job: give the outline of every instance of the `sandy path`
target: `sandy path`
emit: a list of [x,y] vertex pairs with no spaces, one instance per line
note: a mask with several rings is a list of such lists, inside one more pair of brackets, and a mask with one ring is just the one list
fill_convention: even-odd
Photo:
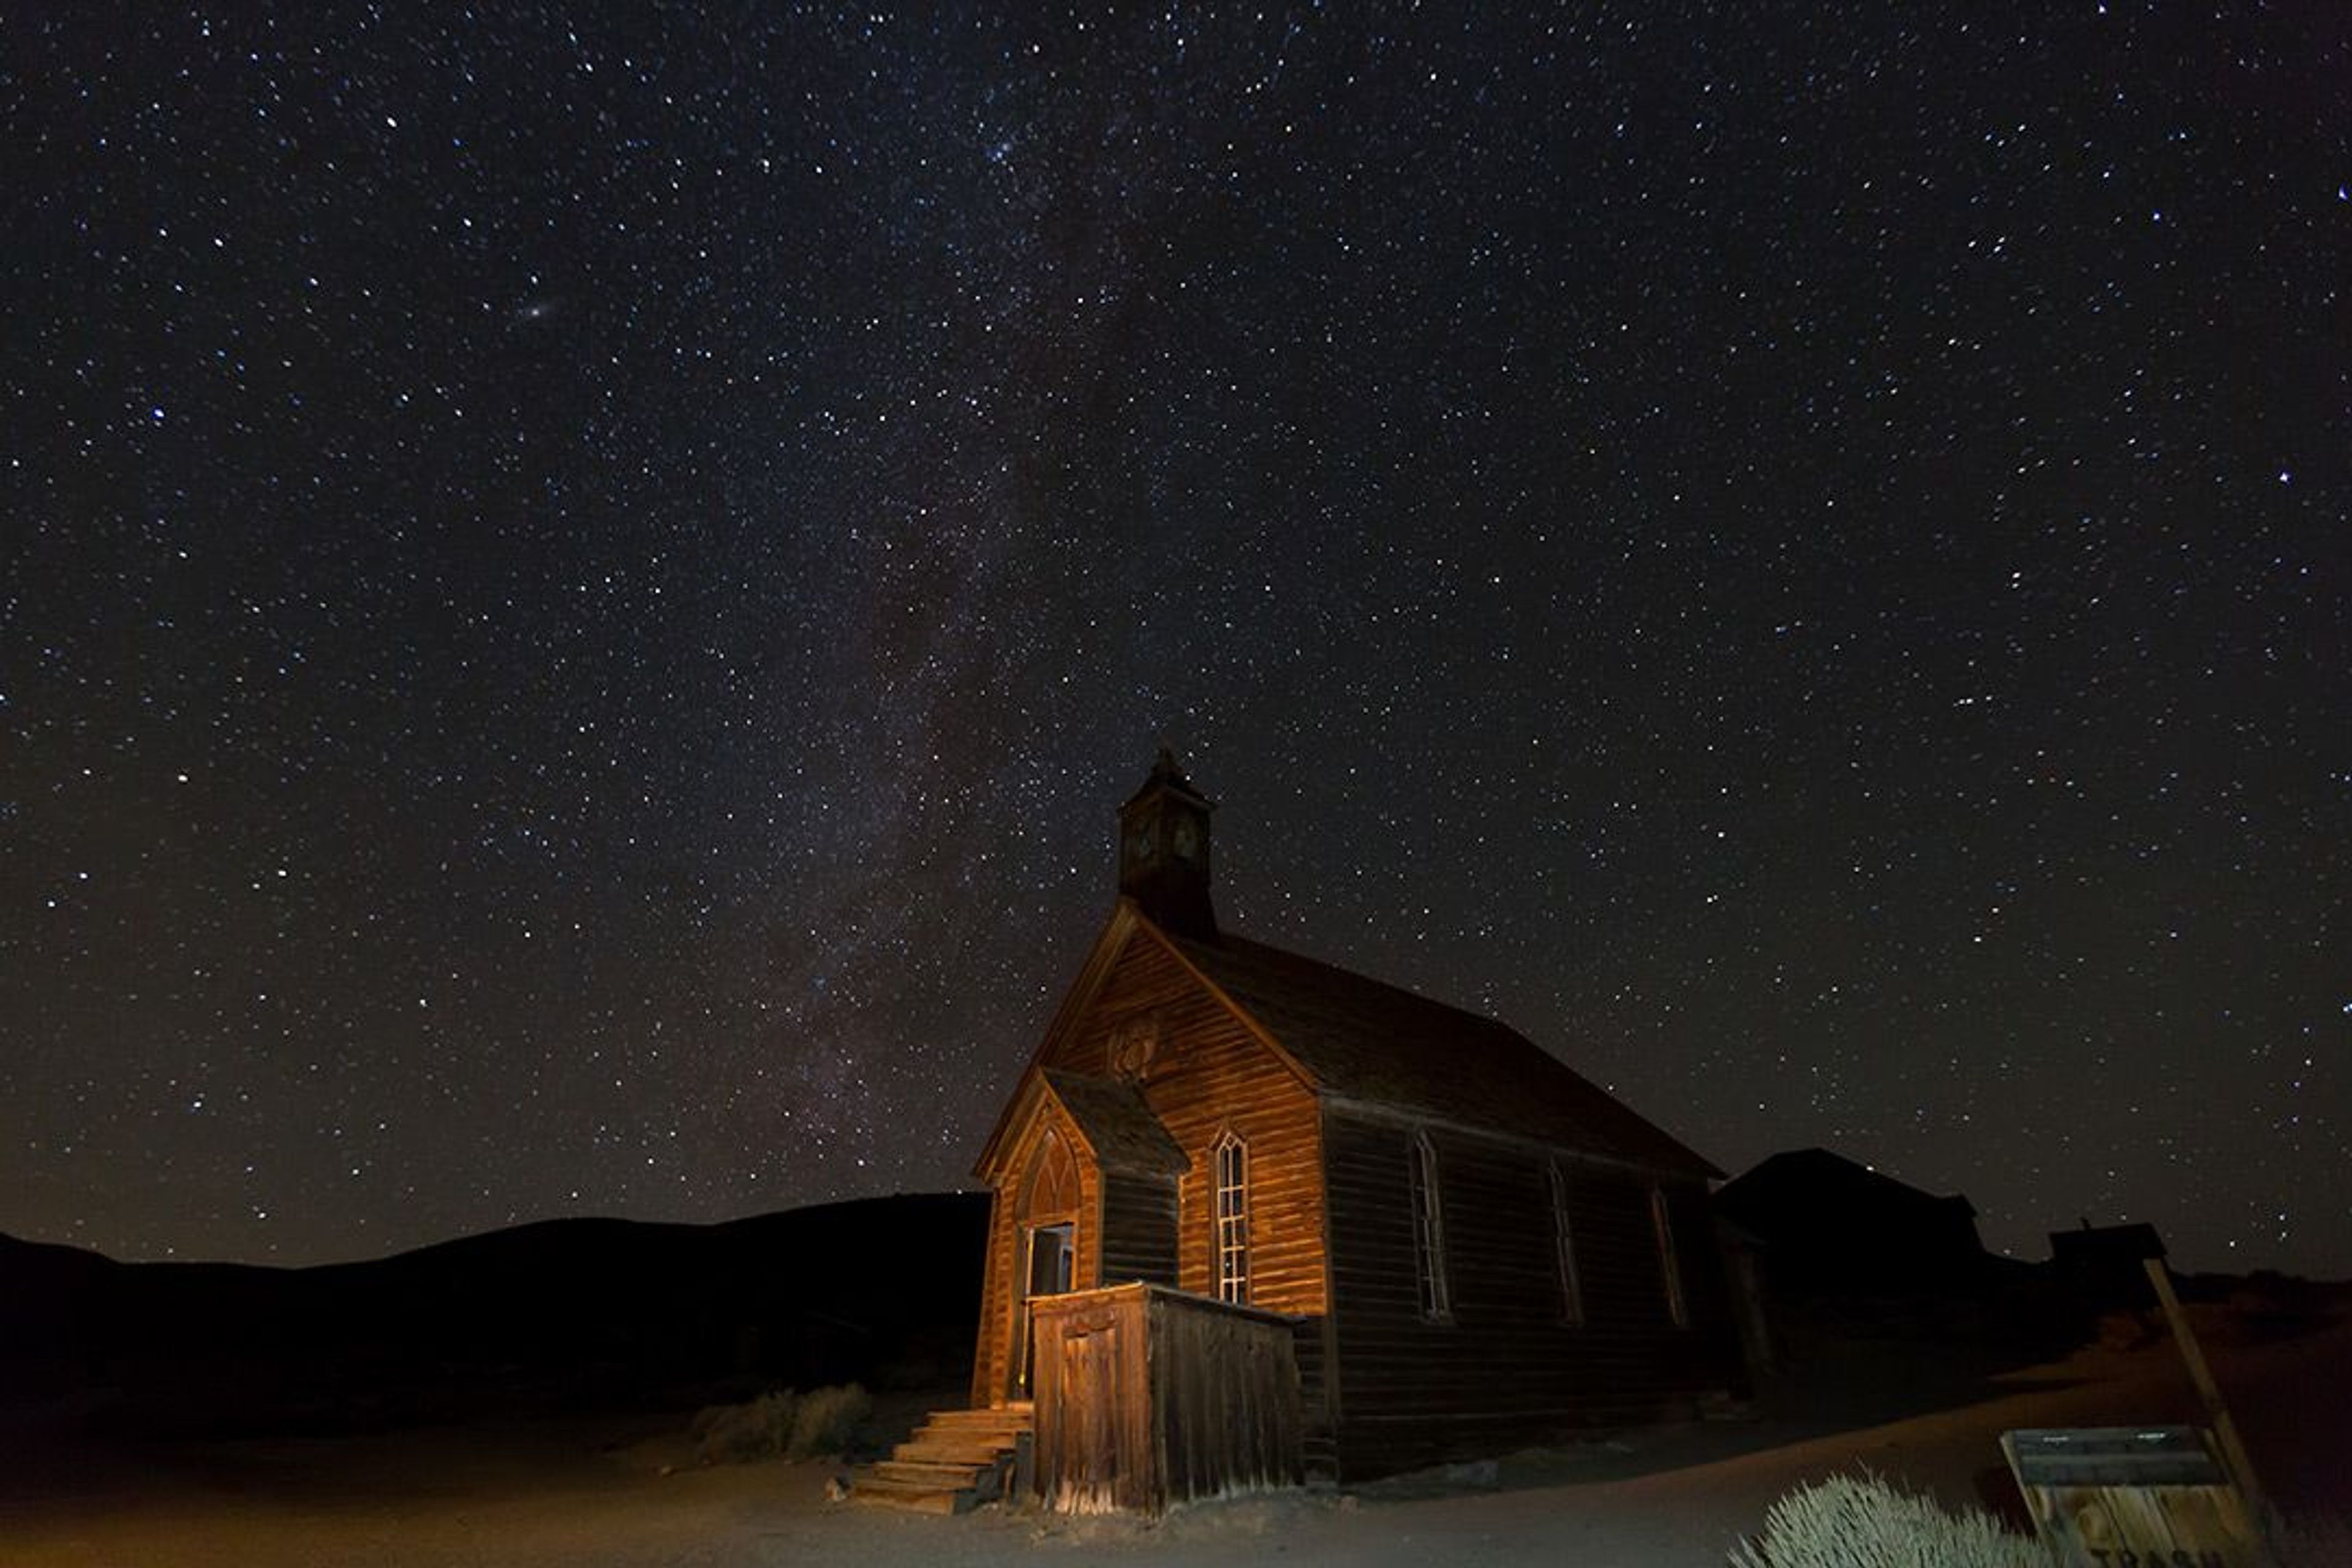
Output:
[[[659,1473],[675,1451],[658,1444],[613,1447],[638,1432],[611,1423],[404,1434],[385,1438],[212,1446],[152,1457],[52,1450],[14,1454],[13,1482],[0,1489],[0,1564],[137,1568],[764,1568],[816,1563],[909,1568],[1064,1562],[1190,1565],[1265,1560],[1303,1564],[1624,1564],[1631,1568],[1709,1568],[1790,1485],[1860,1462],[1957,1501],[1973,1500],[2000,1463],[1995,1437],[2010,1426],[2188,1419],[2195,1409],[2172,1352],[2163,1345],[2127,1354],[2094,1352],[1982,1388],[1971,1404],[1884,1422],[1856,1415],[1885,1394],[1883,1373],[1861,1366],[1844,1387],[1815,1379],[1813,1397],[1769,1421],[1683,1429],[1507,1461],[1487,1489],[1375,1489],[1357,1496],[1292,1496],[1195,1508],[1158,1524],[1051,1521],[992,1511],[950,1521],[825,1503],[826,1466],[772,1464]],[[2290,1504],[2352,1513],[2352,1323],[2289,1344],[2217,1350],[2214,1358],[2269,1486]]]

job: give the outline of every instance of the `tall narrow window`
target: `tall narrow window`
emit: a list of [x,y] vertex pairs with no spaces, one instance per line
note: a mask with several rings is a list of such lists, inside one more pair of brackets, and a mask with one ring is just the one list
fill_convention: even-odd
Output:
[[1665,1305],[1670,1319],[1677,1327],[1687,1327],[1689,1319],[1666,1196],[1661,1187],[1653,1186],[1650,1191],[1650,1205],[1661,1269]]
[[1580,1326],[1586,1321],[1570,1207],[1570,1184],[1566,1170],[1557,1159],[1548,1165],[1557,1270],[1560,1294],[1560,1321],[1570,1326]]
[[1214,1251],[1217,1297],[1223,1301],[1246,1304],[1250,1299],[1247,1169],[1247,1148],[1238,1136],[1229,1131],[1214,1145]]
[[1422,1316],[1433,1321],[1447,1321],[1451,1317],[1449,1288],[1446,1274],[1439,1176],[1435,1151],[1425,1132],[1416,1133],[1412,1148],[1410,1170],[1412,1204],[1414,1224],[1414,1256]]

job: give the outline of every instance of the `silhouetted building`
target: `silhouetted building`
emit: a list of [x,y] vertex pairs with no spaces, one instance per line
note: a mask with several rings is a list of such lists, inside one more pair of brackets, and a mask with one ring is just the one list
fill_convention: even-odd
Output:
[[2139,1222],[2095,1227],[2085,1217],[2076,1230],[2049,1233],[2053,1268],[2065,1283],[2093,1300],[2111,1305],[2142,1306],[2154,1300],[2153,1288],[2147,1276],[2144,1259],[2165,1258],[2166,1247],[2153,1224]]
[[1716,1212],[1759,1247],[1769,1290],[1777,1296],[1902,1294],[1937,1290],[1980,1276],[1988,1260],[1975,1225],[1975,1210],[1964,1195],[1934,1195],[1826,1150],[1816,1148],[1773,1154],[1724,1186],[1715,1196]]

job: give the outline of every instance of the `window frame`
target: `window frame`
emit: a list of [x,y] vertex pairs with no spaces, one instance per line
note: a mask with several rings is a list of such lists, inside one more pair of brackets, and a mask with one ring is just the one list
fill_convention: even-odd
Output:
[[1211,1257],[1213,1293],[1219,1300],[1239,1305],[1251,1304],[1253,1284],[1250,1252],[1249,1152],[1247,1141],[1228,1127],[1213,1144],[1211,1158]]
[[1546,1163],[1549,1192],[1557,1280],[1560,1292],[1559,1323],[1570,1328],[1582,1328],[1589,1322],[1576,1248],[1569,1173],[1564,1162],[1556,1156]]
[[1409,1156],[1409,1194],[1412,1214],[1417,1296],[1422,1318],[1431,1323],[1451,1323],[1454,1317],[1446,1264],[1441,1174],[1436,1149],[1426,1130],[1414,1132]]
[[1691,1321],[1665,1189],[1660,1184],[1653,1184],[1649,1190],[1651,1215],[1658,1256],[1666,1311],[1670,1321],[1676,1328],[1688,1328]]

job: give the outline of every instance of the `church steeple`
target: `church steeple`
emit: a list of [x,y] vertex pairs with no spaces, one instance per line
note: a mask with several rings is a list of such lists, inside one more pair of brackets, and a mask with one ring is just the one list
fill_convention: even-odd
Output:
[[1187,936],[1214,936],[1215,923],[1209,896],[1211,863],[1210,818],[1214,805],[1192,786],[1168,746],[1161,746],[1149,777],[1119,810],[1118,889],[1163,927]]

